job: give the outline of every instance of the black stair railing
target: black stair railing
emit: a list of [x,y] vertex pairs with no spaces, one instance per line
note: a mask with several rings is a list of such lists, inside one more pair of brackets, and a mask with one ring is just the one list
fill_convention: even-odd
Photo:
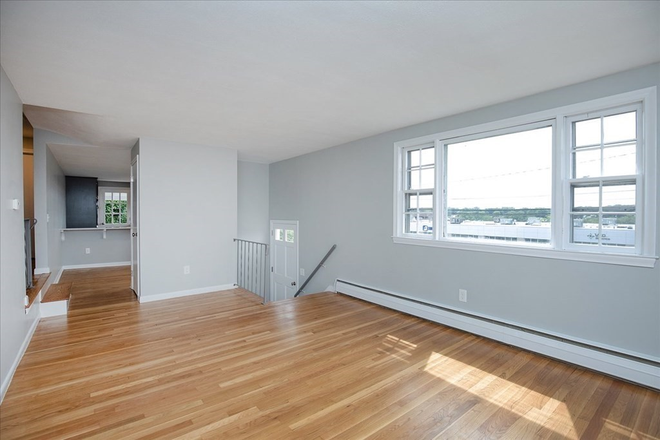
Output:
[[318,271],[323,266],[326,261],[334,251],[338,245],[334,244],[326,254],[310,275],[297,292],[295,293],[294,298],[299,296],[307,285],[312,279]]

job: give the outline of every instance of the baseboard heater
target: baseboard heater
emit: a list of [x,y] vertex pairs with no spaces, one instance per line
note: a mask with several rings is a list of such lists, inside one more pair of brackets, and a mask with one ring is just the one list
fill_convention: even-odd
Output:
[[340,293],[458,329],[584,367],[655,389],[660,391],[660,360],[650,359],[630,353],[624,353],[615,349],[592,344],[587,341],[580,341],[498,320],[493,318],[454,309],[397,293],[390,292],[348,281],[336,279],[335,290]]

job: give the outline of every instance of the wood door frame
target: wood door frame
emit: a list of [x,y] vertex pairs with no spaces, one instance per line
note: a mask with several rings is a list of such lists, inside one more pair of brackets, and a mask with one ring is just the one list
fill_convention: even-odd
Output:
[[276,223],[281,224],[288,224],[296,227],[296,235],[294,244],[296,249],[296,269],[295,271],[296,291],[300,288],[300,257],[299,253],[300,229],[298,220],[270,220],[270,257],[269,261],[270,265],[270,281],[269,285],[270,289],[270,300],[273,301],[275,293],[274,267],[273,264],[275,244],[274,229],[273,225]]
[[[140,282],[140,235],[135,236],[132,234],[139,234],[139,159],[139,155],[137,155],[131,162],[130,194],[131,202],[131,223],[130,227],[131,235],[130,239],[131,247],[131,288],[139,300],[141,295]],[[136,175],[132,174],[135,167]],[[135,197],[132,196],[135,192]]]

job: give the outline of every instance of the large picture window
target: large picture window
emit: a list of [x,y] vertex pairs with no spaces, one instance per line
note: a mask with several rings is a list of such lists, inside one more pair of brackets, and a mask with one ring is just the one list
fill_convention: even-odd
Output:
[[445,145],[446,153],[445,173],[446,177],[446,214],[448,221],[444,237],[473,240],[478,239],[486,241],[512,241],[526,243],[550,243],[550,232],[552,200],[552,151],[553,127],[544,123],[540,126],[520,127],[500,133],[492,133],[459,139]]
[[655,265],[656,186],[656,153],[655,134],[656,90],[652,88],[511,119],[395,143],[396,178],[395,185],[394,242],[555,258],[644,266]]

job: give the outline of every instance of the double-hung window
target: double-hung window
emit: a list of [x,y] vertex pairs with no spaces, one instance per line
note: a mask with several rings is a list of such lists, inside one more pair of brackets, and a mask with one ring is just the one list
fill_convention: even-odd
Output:
[[641,225],[637,214],[642,205],[641,194],[642,182],[640,145],[641,121],[641,104],[636,104],[568,118],[567,123],[571,163],[569,185],[570,215],[568,241],[571,245],[581,246],[589,250],[632,253],[641,246],[641,234],[636,233]]
[[129,206],[129,200],[130,188],[121,188],[99,187],[98,204],[99,209],[98,216],[98,222],[99,226],[124,227],[130,225]]
[[451,131],[395,143],[395,187],[394,242],[427,245],[480,251],[653,267],[656,257],[656,114],[657,108],[655,87],[510,119]]
[[405,186],[403,191],[405,200],[404,227],[405,234],[410,235],[430,236],[433,232],[434,218],[435,178],[435,149],[433,145],[406,148],[404,155],[405,165],[404,176]]

